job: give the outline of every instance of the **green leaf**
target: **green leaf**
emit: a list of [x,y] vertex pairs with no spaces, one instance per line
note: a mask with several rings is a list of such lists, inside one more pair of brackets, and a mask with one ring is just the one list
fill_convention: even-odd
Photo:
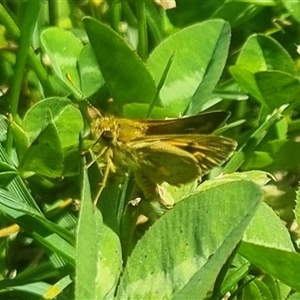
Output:
[[[146,116],[148,112],[149,108],[149,104],[137,103],[130,103],[123,106],[124,115],[128,118],[134,119],[138,117],[137,116],[141,115]],[[150,115],[152,119],[164,119],[167,117],[172,117],[173,114],[168,109],[157,106],[154,106],[154,107]]]
[[90,188],[86,172],[83,173],[81,192],[81,204],[80,208],[79,221],[77,229],[76,252],[76,262],[77,260],[76,272],[75,299],[96,299],[96,288],[95,279],[97,275],[97,269],[96,265],[97,257],[97,242],[96,235],[97,237],[96,219],[93,210],[93,206],[90,192]]
[[300,293],[297,293],[293,294],[286,299],[290,300],[300,300]]
[[236,173],[227,174],[223,174],[211,180],[208,180],[199,185],[197,189],[198,191],[202,191],[212,187],[215,187],[223,184],[227,182],[230,182],[240,180],[244,180],[251,181],[255,183],[260,186],[263,186],[267,184],[271,179],[269,174],[263,171],[258,171],[257,169],[257,171],[235,172]]
[[291,288],[275,278],[273,276],[269,275],[266,274],[263,279],[262,281],[265,283],[272,295],[272,299],[280,300],[282,299],[286,299],[289,294],[290,294],[291,290]]
[[62,148],[77,147],[79,134],[83,128],[83,120],[80,112],[69,99],[60,97],[51,97],[38,102],[28,110],[24,117],[22,127],[29,137],[31,143],[35,140],[40,133],[52,122],[56,125],[61,145]]
[[253,96],[263,105],[271,109],[278,108],[284,104],[288,104],[298,99],[298,97],[300,90],[300,86],[294,62],[286,50],[276,41],[272,38],[268,36],[260,34],[255,34],[248,38],[241,51],[235,66],[230,67],[230,71],[235,80],[239,83],[242,88]]
[[[264,5],[270,5],[275,2],[271,0],[267,1],[246,1],[223,2],[223,0],[207,1],[194,1],[176,0],[177,9],[172,9],[167,11],[169,18],[174,26],[181,27],[201,21],[209,19],[222,19],[228,21],[231,25],[231,27],[235,27],[239,30],[250,27],[249,21],[262,11],[264,9]],[[254,5],[259,2],[259,5]]]
[[78,63],[79,72],[80,72],[81,91],[86,99],[92,95],[97,91],[104,85],[104,80],[102,76],[101,72],[98,66],[96,58],[90,44],[88,44],[81,51]]
[[211,2],[203,1],[198,1],[188,2],[184,0],[176,0],[176,4],[179,9],[172,9],[167,11],[168,16],[173,24],[178,27],[184,27],[188,24],[192,24],[203,20],[208,18],[214,11],[218,9],[224,2],[219,0]]
[[59,294],[61,294],[66,287],[70,286],[73,282],[73,281],[70,276],[71,275],[67,275],[59,280],[59,281],[49,287],[43,295],[43,298],[48,299],[57,299]]
[[35,283],[30,283],[22,285],[10,287],[13,290],[20,291],[24,292],[24,296],[27,294],[28,297],[31,294],[39,295],[41,298],[51,286],[49,283],[43,282],[33,282]]
[[[288,251],[295,251],[294,247],[289,234],[286,228],[282,222],[273,210],[266,204],[262,203],[259,207],[252,221],[243,238],[243,242],[251,243],[257,245],[262,245],[266,247],[270,247]],[[276,232],[276,238],[274,238],[274,232]]]
[[269,36],[261,34],[255,34],[250,36],[242,48],[237,61],[236,65],[241,68],[248,70],[252,73],[275,70],[284,72],[294,76],[298,74],[297,73],[294,62],[286,50],[274,39]]
[[[235,289],[239,282],[245,278],[249,272],[250,263],[244,258],[238,255],[235,258],[231,267],[228,271],[224,280],[222,284],[221,291],[221,295],[225,295],[228,291],[231,291]],[[243,259],[244,261],[242,262],[239,261]],[[238,259],[238,264],[237,262]]]
[[261,169],[273,163],[274,161],[271,156],[268,152],[259,151],[255,151],[252,155],[242,166],[242,170],[247,171],[245,170]]
[[4,115],[0,115],[0,141],[1,143],[5,141],[7,138],[7,119]]
[[8,164],[2,161],[0,161],[0,187],[3,188],[7,186],[18,174],[19,172],[15,168]]
[[[52,27],[44,30],[41,34],[41,44],[44,50],[50,59],[51,65],[56,75],[75,95],[78,94],[78,90],[76,90],[76,86],[80,88],[80,78],[77,67],[77,63],[80,53],[83,48],[83,45],[80,40],[71,33],[60,28],[56,27]],[[81,98],[81,95],[78,96]],[[68,79],[69,77],[71,81]]]
[[[17,176],[17,177],[13,179],[7,187],[7,190],[17,197],[20,203],[24,203],[25,205],[33,208],[37,211],[40,212],[39,206],[37,204],[29,192],[29,191],[25,184],[20,177],[21,176]],[[12,163],[2,145],[0,143],[0,160],[6,164],[12,165]]]
[[[300,291],[300,284],[298,278],[294,275],[297,274],[300,267],[300,255],[299,253],[267,247],[246,242],[243,242],[240,247],[239,252],[245,257],[252,263],[260,268],[269,274],[273,275],[284,283],[298,291]],[[274,232],[273,237],[274,239]]]
[[60,139],[63,149],[73,148],[77,149],[78,145],[79,134],[83,129],[84,125],[81,113],[77,108],[69,104],[62,108],[63,109],[59,112],[59,116],[54,116],[54,123],[57,128],[58,135]]
[[278,108],[285,104],[289,104],[297,100],[300,92],[300,84],[298,78],[295,76],[281,72],[275,71],[270,71],[266,72],[260,72],[255,74],[256,83],[259,91],[260,91],[267,106],[272,109]]
[[[64,289],[72,283],[72,281],[69,275],[64,277],[56,283],[52,285],[48,283],[39,281],[37,282],[30,283],[24,284],[24,280],[23,282],[18,282],[18,280],[3,280],[1,283],[7,284],[2,286],[6,287],[4,288],[10,287],[10,290],[17,291],[22,291],[22,295],[24,299],[32,299],[29,295],[35,294],[34,295],[39,295],[39,299],[58,299],[60,298],[56,298],[63,290]],[[16,282],[16,284],[13,283]]]
[[23,176],[26,177],[36,174],[49,177],[54,178],[62,176],[63,172],[64,163],[64,159],[62,146],[59,138],[57,129],[55,125],[50,123],[39,135],[34,141],[25,154],[23,159],[20,165],[20,171]]
[[7,171],[5,172],[1,172],[0,175],[0,186],[1,188],[5,188],[18,174],[18,172],[16,171]]
[[[122,38],[115,32],[107,26],[91,18],[84,18],[83,22],[104,79],[112,97],[120,111],[122,112],[123,105],[134,102],[143,103],[150,103],[155,94],[156,88],[153,80],[144,63]],[[141,115],[138,117],[145,117]]]
[[[254,17],[263,11],[264,7],[270,5],[274,4],[273,0],[266,1],[254,1],[249,0],[245,1],[224,2],[220,1],[220,7],[213,13],[212,18],[219,18],[225,20],[230,23],[231,27],[238,30],[246,25],[249,27],[249,24]],[[256,5],[257,2],[259,2],[259,5]]]
[[299,1],[281,0],[281,3],[286,9],[293,17],[299,24],[300,20],[300,12]]
[[297,224],[300,224],[300,196],[299,187],[298,187],[296,195],[296,201],[295,212],[295,216]]
[[286,108],[286,106],[283,106],[279,109],[274,110],[272,114],[270,114],[262,124],[250,135],[245,143],[239,147],[225,167],[224,170],[225,173],[230,173],[235,171],[241,166],[248,156],[252,156],[254,150],[260,143],[267,133],[269,128],[278,121],[281,117],[283,112]]
[[255,279],[247,285],[245,287],[243,290],[243,294],[245,294],[244,300],[251,300],[253,299],[258,300],[272,300],[277,299],[273,297],[268,287],[265,283],[260,280],[256,279]]
[[[300,287],[299,281],[294,276],[299,268],[300,266],[300,255],[296,253],[288,232],[282,222],[272,209],[264,203],[262,203],[259,208],[244,236],[243,240],[239,249],[239,253],[249,260],[250,262],[264,270],[267,273],[274,276],[281,281],[289,286],[294,288],[299,291]],[[273,236],[275,232],[277,236]]]
[[246,181],[239,181],[226,183],[222,185],[208,189],[190,196],[176,205],[172,210],[168,212],[153,225],[141,239],[136,246],[128,260],[117,294],[117,299],[131,298],[136,299],[169,299],[174,296],[174,299],[203,299],[212,287],[221,268],[237,245],[253,216],[262,198],[262,192],[256,184]]
[[76,299],[113,299],[114,294],[121,270],[122,264],[121,246],[118,236],[108,227],[103,223],[102,216],[99,210],[93,206],[91,197],[89,184],[86,172],[84,172],[82,183],[81,201],[81,207],[77,232],[76,255],[77,266],[76,273],[76,285],[75,289]]
[[8,122],[11,129],[14,137],[14,141],[15,145],[19,160],[23,160],[22,159],[28,148],[30,144],[30,140],[28,135],[20,125],[19,125],[13,120],[8,119]]
[[298,96],[300,92],[300,86],[299,81],[296,76],[291,75],[280,71],[266,71],[254,73],[246,69],[242,68],[238,66],[234,66],[230,68],[230,70],[232,75],[235,79],[242,87],[259,101],[263,105],[271,109],[279,108],[282,104],[288,104],[296,100],[298,100]]
[[212,97],[212,93],[221,75],[227,58],[230,38],[230,25],[222,20],[211,20],[202,23],[193,25],[182,30],[172,35],[162,42],[159,46],[155,48],[149,58],[147,65],[155,80],[156,84],[159,82],[170,56],[174,53],[175,57],[164,84],[160,92],[161,105],[171,111],[173,116],[178,116],[187,110],[187,114],[194,114],[199,112],[208,100]]
[[272,169],[277,169],[293,171],[298,172],[298,166],[300,163],[299,150],[300,152],[300,146],[299,142],[288,140],[274,140],[265,145],[264,150],[268,151],[269,155],[273,158],[273,164],[269,166]]
[[58,225],[47,220],[41,213],[24,202],[20,202],[19,198],[4,190],[0,189],[0,210],[3,215],[12,219],[26,231],[32,235],[37,241],[52,252],[58,254],[66,260],[69,264],[74,265],[75,250],[71,244],[74,241],[71,233]]

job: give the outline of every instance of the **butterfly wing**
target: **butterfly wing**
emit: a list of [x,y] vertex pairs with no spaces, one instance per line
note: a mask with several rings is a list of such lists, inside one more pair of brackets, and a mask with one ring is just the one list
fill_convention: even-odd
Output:
[[170,141],[171,144],[192,154],[196,158],[201,169],[203,175],[207,173],[215,167],[220,165],[226,161],[232,154],[236,147],[237,143],[231,139],[224,137],[220,136],[206,135],[198,135],[187,143],[185,139],[177,139]]
[[236,142],[228,138],[219,136],[205,135],[191,135],[189,136],[171,135],[165,136],[157,136],[148,137],[142,141],[130,143],[129,147],[134,151],[134,155],[137,168],[141,169],[151,180],[157,183],[167,182],[172,185],[177,185],[186,183],[200,177],[208,172],[213,168],[221,164],[229,158],[236,146]]
[[143,172],[152,182],[160,184],[163,182],[167,182],[172,185],[176,185],[188,182],[196,178],[201,176],[201,171],[197,159],[191,154],[166,142],[156,141],[148,141],[144,142],[136,143],[130,147],[134,152],[135,168]]
[[177,119],[151,120],[139,120],[117,119],[119,126],[119,139],[128,141],[132,139],[144,138],[144,136],[170,135],[191,134],[210,134],[226,121],[230,115],[230,113],[223,111],[214,111],[193,116],[179,118]]
[[146,135],[154,135],[177,134],[207,134],[211,133],[215,130],[227,120],[231,113],[224,111],[214,111],[212,112],[202,113],[202,114],[175,119],[155,120],[141,120],[139,121],[147,125]]

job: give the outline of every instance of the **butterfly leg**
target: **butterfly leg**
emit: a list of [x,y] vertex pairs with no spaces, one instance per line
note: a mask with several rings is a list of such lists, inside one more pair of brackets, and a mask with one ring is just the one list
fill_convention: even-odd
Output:
[[112,150],[111,152],[109,148],[105,153],[106,158],[105,156],[106,165],[102,180],[100,187],[93,202],[94,206],[96,206],[99,198],[106,185],[110,172],[115,172],[115,167],[112,160]]
[[97,162],[100,157],[103,156],[106,151],[108,151],[108,147],[104,147],[106,148],[103,148],[101,152],[99,154],[98,153],[96,157],[91,160],[93,161],[91,161],[86,165],[86,169],[87,169],[91,166],[96,162]]

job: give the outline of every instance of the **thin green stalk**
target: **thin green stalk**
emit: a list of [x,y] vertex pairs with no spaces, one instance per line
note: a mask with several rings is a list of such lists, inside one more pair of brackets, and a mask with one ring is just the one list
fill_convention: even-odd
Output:
[[146,3],[147,25],[148,23],[149,33],[151,33],[151,38],[152,38],[155,45],[159,44],[163,39],[165,35],[164,29],[162,25],[162,20],[166,17],[161,14],[163,13],[160,14],[155,4],[152,0],[146,2]]
[[5,27],[9,33],[10,34],[15,38],[19,38],[20,34],[20,31],[14,21],[7,12],[1,3],[0,4],[0,21]]
[[241,166],[245,159],[246,155],[251,155],[259,143],[260,143],[267,133],[269,128],[276,122],[281,118],[283,112],[287,106],[284,105],[278,109],[274,110],[270,116],[261,124],[261,126],[256,129],[250,136],[245,144],[240,146],[240,147],[225,167],[223,171],[225,173],[230,173],[234,172]]
[[119,2],[115,1],[112,6],[112,28],[118,33],[120,33],[120,29],[121,13],[122,4]]
[[122,12],[124,16],[125,19],[129,25],[133,27],[137,27],[138,22],[137,21],[136,17],[131,8],[128,2],[124,1],[123,3],[122,1]]
[[[25,70],[25,66],[27,62],[28,53],[30,48],[30,45],[33,34],[34,28],[37,21],[40,10],[40,1],[30,1],[26,3],[26,4],[22,22],[22,30],[20,38],[19,48],[17,52],[17,57],[14,76],[10,92],[10,105],[11,109],[10,112],[14,120],[16,117],[19,103],[19,99],[23,77]],[[8,136],[7,140],[6,149],[9,155],[11,154],[13,141],[13,137],[11,127],[8,127]]]
[[156,92],[149,106],[149,108],[147,112],[146,118],[148,118],[152,111],[154,107],[157,102],[159,95],[160,91],[164,84],[167,76],[174,60],[176,52],[174,50],[170,57],[165,68],[160,80],[156,89]]
[[[47,74],[41,63],[37,57],[32,49],[29,49],[29,51],[28,62],[33,71],[35,72],[43,87],[46,95],[53,95],[54,93],[53,88],[50,82]],[[7,12],[4,7],[0,4],[0,23],[2,23],[5,27],[8,33],[15,39],[19,39],[20,37],[20,30],[14,21]],[[35,2],[40,3],[40,1],[32,1],[30,2]]]
[[55,26],[57,26],[59,23],[59,5],[57,1],[58,0],[48,0],[49,16],[49,21],[50,25]]
[[211,299],[223,299],[222,288],[222,286],[230,268],[234,259],[236,256],[240,243],[238,243],[238,244],[233,251],[221,269],[215,281],[213,292]]
[[147,58],[148,54],[148,42],[147,27],[146,8],[144,0],[140,0],[136,2],[137,13],[138,25],[138,33],[139,37],[138,48],[138,53],[139,55],[142,59],[144,62]]

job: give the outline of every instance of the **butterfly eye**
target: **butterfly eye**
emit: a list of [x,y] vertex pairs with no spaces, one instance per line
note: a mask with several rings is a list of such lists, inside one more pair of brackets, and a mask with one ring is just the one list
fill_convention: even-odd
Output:
[[114,137],[114,133],[110,130],[105,130],[107,131],[103,131],[101,135],[101,137],[105,142],[110,143],[113,141]]

